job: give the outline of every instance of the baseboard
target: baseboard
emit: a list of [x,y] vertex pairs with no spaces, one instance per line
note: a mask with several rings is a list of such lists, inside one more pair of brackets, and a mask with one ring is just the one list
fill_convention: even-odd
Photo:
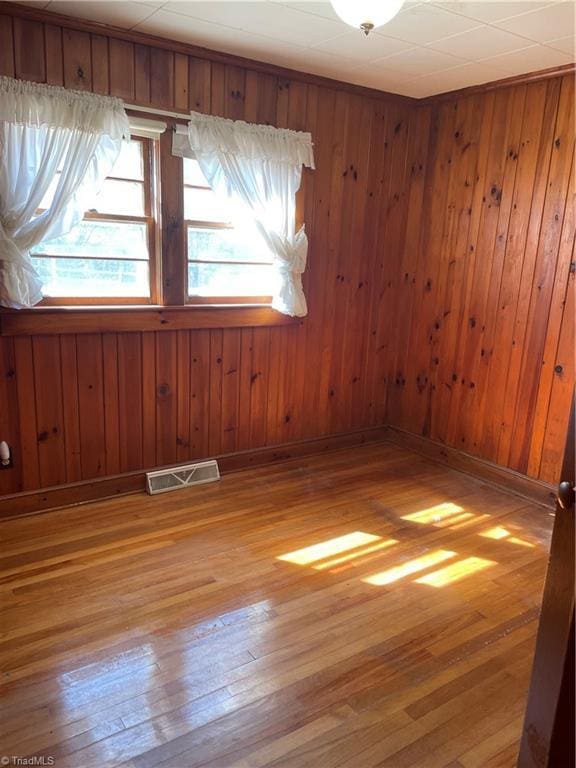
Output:
[[[51,487],[37,491],[24,492],[0,497],[0,520],[38,513],[64,507],[145,491],[145,474],[147,470],[133,472]],[[387,434],[387,427],[377,427],[341,434],[337,434],[281,445],[216,456],[221,472],[226,473],[338,449],[352,447],[367,443],[384,441]],[[161,466],[149,469],[161,469]]]
[[497,487],[502,490],[508,491],[549,508],[554,507],[556,496],[556,488],[551,484],[532,478],[510,469],[473,456],[458,449],[452,448],[424,437],[410,433],[389,425],[386,439],[391,443],[413,451],[429,459],[480,479]]
[[[217,456],[221,472],[225,473],[339,449],[348,448],[368,443],[386,441],[413,451],[429,459],[440,463],[549,508],[554,506],[556,491],[554,486],[431,440],[393,427],[382,426],[341,434],[332,435],[281,445]],[[0,519],[7,519],[138,492],[145,492],[145,470],[133,472],[0,497]]]

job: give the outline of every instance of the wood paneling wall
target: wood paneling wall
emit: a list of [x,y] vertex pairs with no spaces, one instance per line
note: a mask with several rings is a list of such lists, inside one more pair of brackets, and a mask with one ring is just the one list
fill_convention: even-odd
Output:
[[[395,348],[388,361],[387,422],[540,479],[556,483],[562,458],[574,379],[574,83],[572,75],[437,102],[432,109],[428,163],[418,150],[410,196],[405,246],[392,289],[395,296],[395,325],[390,344]],[[391,326],[385,313],[381,326]]]
[[317,171],[305,173],[298,205],[310,236],[309,268],[304,279],[311,312],[303,324],[270,327],[0,338],[0,439],[7,440],[15,451],[15,468],[0,472],[0,494],[38,488],[179,461],[344,432],[382,422],[385,402],[380,395],[376,326],[377,308],[398,251],[405,213],[409,138],[416,130],[409,101],[368,96],[359,91],[317,85],[118,39],[6,14],[0,16],[0,73],[121,96],[129,102],[182,111],[190,109],[313,132]]
[[565,305],[574,232],[574,209],[566,206],[572,170],[571,83],[561,78],[424,106],[397,99],[280,76],[128,40],[19,16],[0,13],[0,74],[118,95],[129,102],[182,111],[195,110],[313,132],[317,170],[305,173],[298,205],[310,237],[309,266],[304,279],[310,313],[303,323],[291,326],[0,338],[0,436],[14,448],[14,468],[0,472],[0,495],[181,461],[349,431],[389,422],[545,479],[556,480],[567,417],[565,409],[573,376],[571,303]]

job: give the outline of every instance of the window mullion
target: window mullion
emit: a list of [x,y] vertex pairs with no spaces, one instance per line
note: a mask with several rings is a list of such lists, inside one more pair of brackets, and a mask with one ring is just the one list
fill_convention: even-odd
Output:
[[161,257],[162,285],[161,303],[168,305],[185,305],[187,288],[186,269],[187,263],[184,238],[183,195],[183,159],[172,155],[172,131],[168,130],[160,138],[160,178],[161,200],[160,210],[161,234]]

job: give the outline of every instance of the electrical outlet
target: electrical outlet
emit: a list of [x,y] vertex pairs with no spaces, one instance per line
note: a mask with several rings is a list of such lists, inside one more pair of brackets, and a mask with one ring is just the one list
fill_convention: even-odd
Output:
[[13,465],[12,453],[10,449],[8,444],[4,441],[0,441],[0,469],[10,469]]

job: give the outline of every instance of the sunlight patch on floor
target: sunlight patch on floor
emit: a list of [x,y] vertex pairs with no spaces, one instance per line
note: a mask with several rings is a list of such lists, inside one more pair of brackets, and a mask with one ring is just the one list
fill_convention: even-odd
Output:
[[416,583],[437,587],[442,587],[453,583],[496,564],[494,561],[476,557],[469,557],[438,570],[425,575],[419,578],[415,579]]
[[[382,557],[388,558],[388,550],[401,542],[397,539],[385,539],[381,536],[360,531],[350,533],[315,544],[278,556],[278,560],[295,564],[334,574],[351,568],[356,569]],[[443,549],[438,549],[396,565],[392,564],[396,558],[392,557],[390,567],[363,578],[362,582],[375,586],[382,586],[394,583],[412,576],[412,583],[436,587],[441,587],[452,584],[497,564],[494,560],[474,556],[464,557],[464,553]],[[454,530],[485,522],[490,515],[465,511],[463,507],[451,502],[445,502],[440,504],[401,516],[402,520],[420,525],[431,525],[437,528],[449,528]],[[495,525],[477,534],[482,537],[493,541],[511,543],[531,548],[536,545],[514,535],[503,525]],[[456,559],[451,564],[439,568],[434,568],[449,559]]]
[[535,548],[534,544],[518,537],[512,536],[509,530],[500,526],[496,526],[479,534],[480,536],[494,540],[504,540],[508,542],[523,546],[530,548]]
[[499,540],[507,537],[511,534],[508,530],[500,526],[496,526],[479,534],[480,536],[491,539],[495,540]]
[[333,558],[317,564],[313,566],[316,570],[322,570],[329,569],[342,564],[347,563],[360,557],[385,549],[398,543],[398,540],[394,539],[388,539],[366,547],[360,548],[339,557]]
[[382,540],[381,536],[374,535],[359,531],[332,539],[279,556],[277,559],[283,561],[301,565],[306,565],[338,555],[344,552]]
[[[402,516],[401,519],[407,521],[422,524],[440,523],[447,518],[452,518],[459,513],[464,513],[464,509],[460,506],[450,502],[446,502],[432,507]],[[465,513],[469,515],[472,513]]]
[[457,555],[454,551],[438,550],[425,555],[411,560],[399,566],[394,567],[363,579],[365,583],[380,586],[392,583],[412,574],[428,568],[453,557]]

